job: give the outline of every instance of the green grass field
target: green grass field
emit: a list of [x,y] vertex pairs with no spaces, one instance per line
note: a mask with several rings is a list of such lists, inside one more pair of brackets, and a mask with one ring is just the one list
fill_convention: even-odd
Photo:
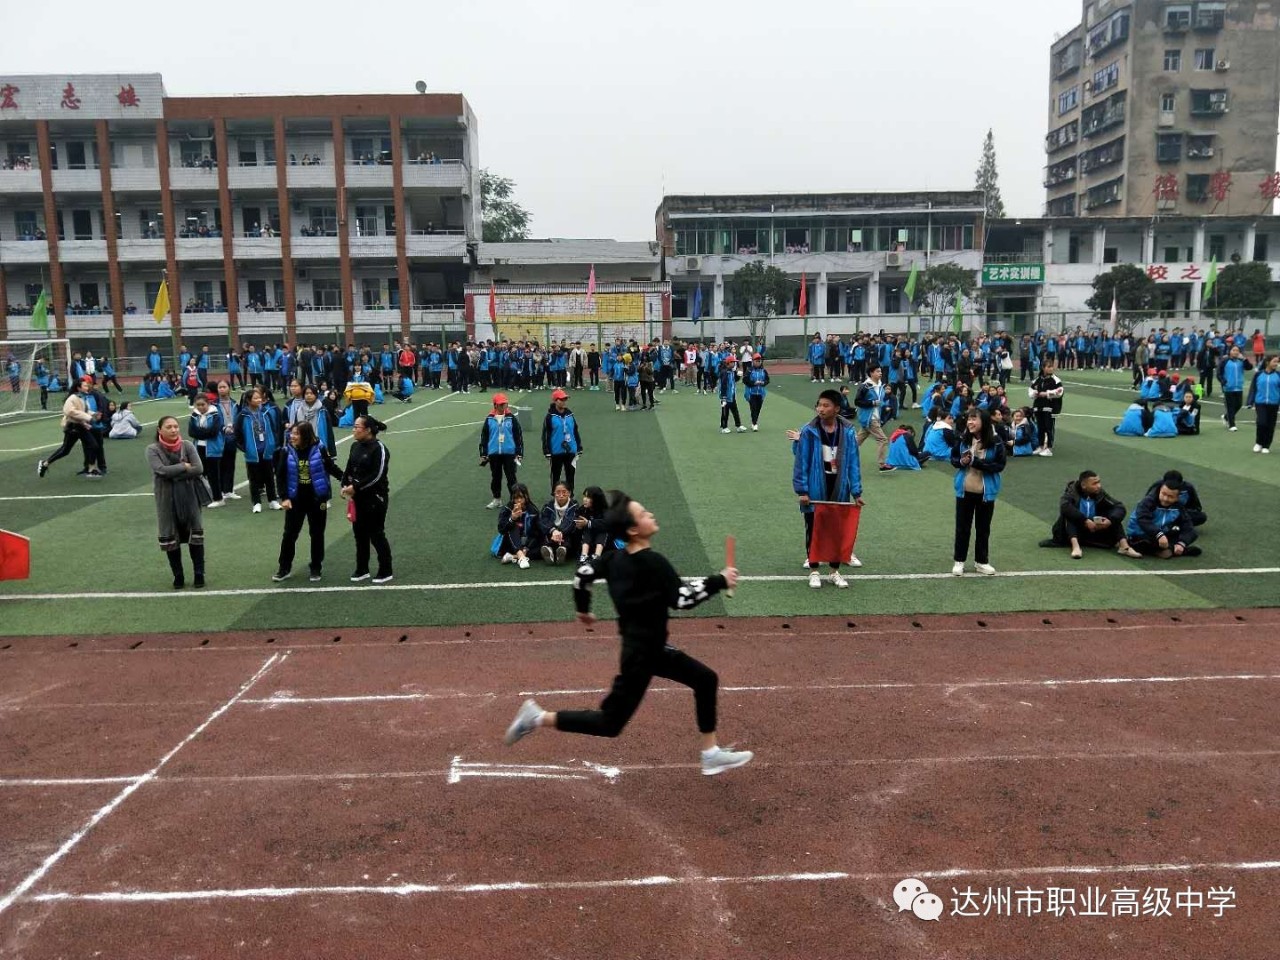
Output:
[[[621,487],[653,509],[662,527],[655,544],[688,576],[720,568],[725,534],[735,534],[744,581],[734,597],[699,608],[708,615],[890,614],[1098,608],[1162,609],[1275,604],[1280,593],[1280,456],[1252,455],[1252,413],[1246,410],[1239,433],[1228,434],[1217,419],[1222,407],[1207,402],[1202,436],[1164,440],[1119,438],[1110,430],[1129,401],[1128,374],[1067,372],[1068,394],[1054,457],[1011,460],[994,520],[992,561],[1002,574],[994,579],[949,577],[953,514],[952,468],[934,463],[919,473],[877,474],[872,443],[862,448],[865,508],[857,552],[865,562],[847,591],[809,589],[802,569],[803,527],[790,486],[791,453],[783,431],[807,420],[818,391],[804,376],[775,376],[758,433],[720,435],[716,400],[687,391],[663,397],[658,413],[616,413],[605,391],[573,397],[586,446],[577,486]],[[342,510],[330,514],[325,581],[315,588],[302,577],[272,585],[282,523],[280,513],[251,514],[247,499],[206,514],[209,590],[172,592],[167,568],[155,542],[155,517],[143,441],[108,441],[109,478],[97,483],[78,478],[79,450],[37,481],[34,463],[60,438],[56,418],[0,424],[0,527],[32,537],[32,579],[0,584],[0,633],[30,635],[563,620],[571,614],[567,568],[502,566],[486,552],[495,531],[496,511],[486,511],[488,471],[477,467],[478,426],[489,408],[486,396],[418,393],[410,406],[394,403],[377,409],[390,428],[383,438],[392,452],[390,531],[397,580],[387,588],[347,583],[355,548]],[[1199,559],[1130,561],[1096,550],[1073,562],[1066,551],[1041,549],[1065,482],[1086,467],[1099,471],[1108,490],[1131,505],[1165,470],[1176,466],[1198,485],[1210,516]],[[542,500],[549,480],[536,443],[549,393],[515,394],[530,449],[520,476]],[[148,425],[164,412],[185,416],[185,403],[169,401],[136,407]],[[305,570],[306,533],[294,569]]]

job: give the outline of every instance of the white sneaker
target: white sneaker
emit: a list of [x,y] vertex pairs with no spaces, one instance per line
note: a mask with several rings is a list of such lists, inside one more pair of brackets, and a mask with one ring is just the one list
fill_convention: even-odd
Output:
[[1262,448],[1260,444],[1255,443],[1252,448],[1252,452],[1257,453],[1261,452],[1263,448]]
[[1229,432],[1237,432],[1238,428],[1236,426],[1233,426],[1229,427]]
[[741,425],[737,427],[737,432],[745,432],[747,431],[747,427],[743,425]]
[[963,576],[965,569],[965,564],[962,562],[957,562],[953,564],[951,572],[955,576]]
[[1262,448],[1259,453],[1265,454],[1269,454],[1270,452],[1269,448]]
[[718,747],[710,751],[703,751],[701,757],[702,774],[708,776],[716,775],[725,771],[740,767],[750,762],[754,755],[751,751],[736,751]]
[[536,730],[543,711],[533,699],[528,699],[520,707],[513,721],[508,728],[504,737],[504,743],[509,746]]
[[720,432],[723,434],[729,434],[730,430],[726,427],[727,428],[721,428]]
[[521,569],[528,569],[530,566],[529,558],[525,557],[520,557],[517,562],[517,566]]
[[1054,455],[1052,449],[1046,447],[1041,451],[1041,456],[1046,457],[1053,457]]
[[751,429],[754,432],[758,432],[758,424],[752,424]]
[[975,570],[980,574],[987,576],[994,576],[997,572],[993,565],[980,563],[975,563]]
[[224,500],[235,500],[237,501],[242,499],[242,496],[232,491],[224,494]]
[[848,587],[848,580],[838,571],[832,571],[829,577],[831,583],[838,588],[844,589]]
[[515,562],[516,558],[514,554],[507,552],[502,555],[501,560],[501,564],[511,564]]
[[486,509],[494,509],[502,505],[502,501],[498,498],[494,498],[486,504]]
[[259,503],[255,503],[252,508],[252,513],[258,514],[262,512],[262,505]]
[[851,555],[849,562],[850,566],[857,568],[863,566],[863,564],[856,555]]
[[818,570],[814,569],[810,571],[809,580],[809,586],[813,589],[820,589],[822,585],[822,579],[821,574]]
[[282,506],[278,500],[271,500],[269,504],[271,510],[276,511],[282,510]]
[[222,499],[212,501],[212,502],[208,504],[207,509],[215,509],[225,507],[227,503]]

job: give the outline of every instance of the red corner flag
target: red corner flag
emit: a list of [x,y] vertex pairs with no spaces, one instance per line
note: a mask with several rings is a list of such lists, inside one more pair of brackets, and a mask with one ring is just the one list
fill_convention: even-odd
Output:
[[0,530],[0,581],[11,580],[28,579],[30,574],[30,540],[24,536]]
[[496,305],[496,289],[493,281],[491,281],[488,302],[488,312],[491,323],[496,323],[497,316]]
[[807,315],[807,281],[806,274],[802,272],[801,284],[799,298],[799,307],[798,312],[799,316],[803,318]]
[[859,523],[861,507],[853,503],[815,502],[814,508],[813,532],[809,549],[808,559],[811,564],[824,563],[836,563],[847,564],[854,551]]

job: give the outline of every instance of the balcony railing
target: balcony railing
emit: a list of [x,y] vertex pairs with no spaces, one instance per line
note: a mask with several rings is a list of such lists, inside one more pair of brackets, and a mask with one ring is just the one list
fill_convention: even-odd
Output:
[[1123,123],[1125,119],[1125,108],[1123,102],[1096,114],[1088,115],[1082,118],[1082,124],[1081,135],[1086,138],[1091,137],[1102,131]]

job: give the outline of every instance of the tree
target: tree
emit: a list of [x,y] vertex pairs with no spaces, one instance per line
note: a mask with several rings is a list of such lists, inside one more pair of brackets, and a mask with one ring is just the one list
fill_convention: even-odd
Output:
[[932,316],[952,315],[956,298],[971,299],[976,288],[976,272],[950,263],[941,263],[930,266],[917,277],[916,301]]
[[1093,281],[1094,294],[1086,302],[1086,306],[1097,313],[1109,317],[1114,295],[1117,308],[1117,332],[1129,332],[1141,318],[1140,314],[1153,312],[1158,306],[1157,284],[1142,268],[1131,264],[1118,264],[1106,273],[1098,274]]
[[1205,312],[1215,317],[1226,314],[1237,314],[1246,316],[1250,313],[1266,310],[1270,304],[1272,280],[1270,267],[1265,261],[1231,263],[1221,269]]
[[733,274],[733,296],[734,312],[747,320],[749,336],[753,342],[760,342],[764,340],[769,324],[773,318],[788,308],[794,286],[784,272],[778,268],[756,260],[745,265]]
[[975,189],[983,192],[985,199],[985,216],[988,221],[994,218],[1001,218],[1006,216],[998,184],[998,176],[993,131],[989,129],[984,142],[981,162],[976,172]]
[[491,173],[488,169],[481,169],[482,240],[486,242],[501,242],[527,239],[529,235],[530,214],[514,200],[515,181]]

